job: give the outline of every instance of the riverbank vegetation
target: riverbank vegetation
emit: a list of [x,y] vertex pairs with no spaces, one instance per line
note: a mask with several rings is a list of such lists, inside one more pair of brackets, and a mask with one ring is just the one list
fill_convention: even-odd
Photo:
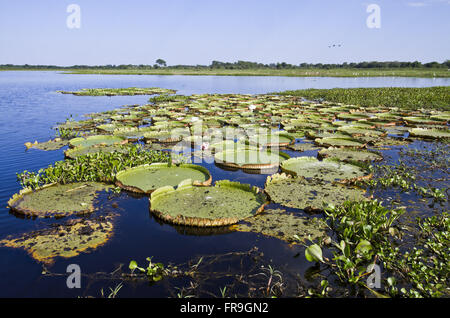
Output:
[[312,89],[285,91],[276,93],[280,95],[300,96],[306,99],[332,102],[355,105],[365,107],[374,107],[378,106],[387,107],[396,107],[404,109],[411,109],[415,110],[423,108],[428,109],[450,110],[450,87],[405,88],[401,87],[386,87],[384,88],[345,88],[323,89]]
[[450,60],[441,63],[437,62],[422,63],[417,61],[409,62],[390,61],[386,62],[369,61],[365,62],[336,64],[308,63],[291,64],[284,62],[271,63],[267,64],[247,61],[227,62],[214,61],[209,65],[168,65],[164,60],[158,59],[155,64],[151,65],[142,64],[138,65],[80,65],[66,66],[44,65],[20,65],[6,64],[0,65],[0,71],[15,70],[30,70],[61,71],[74,74],[155,75],[204,75],[227,76],[279,76],[320,77],[328,76],[333,77],[387,77],[393,76],[402,77],[450,77]]

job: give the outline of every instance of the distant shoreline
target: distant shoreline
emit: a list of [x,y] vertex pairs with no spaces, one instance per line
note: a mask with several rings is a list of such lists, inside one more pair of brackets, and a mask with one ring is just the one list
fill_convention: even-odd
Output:
[[403,68],[395,69],[196,69],[174,69],[170,68],[150,69],[93,69],[47,68],[0,68],[0,71],[52,71],[61,72],[64,74],[90,74],[113,75],[177,75],[200,76],[276,76],[299,77],[406,77],[429,78],[450,78],[450,71],[442,68],[420,69]]

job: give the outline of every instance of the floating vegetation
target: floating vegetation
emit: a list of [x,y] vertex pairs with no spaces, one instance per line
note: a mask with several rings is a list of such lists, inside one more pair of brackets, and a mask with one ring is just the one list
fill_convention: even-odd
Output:
[[314,140],[315,143],[320,146],[325,147],[347,147],[362,148],[366,146],[366,143],[362,142],[359,140],[351,138],[330,137],[327,137],[323,138],[318,138]]
[[252,136],[248,140],[251,145],[259,146],[264,147],[281,147],[290,145],[294,143],[295,142],[295,138],[288,134],[279,133],[277,134],[260,134]]
[[220,165],[232,168],[248,170],[269,170],[275,168],[279,166],[281,162],[289,158],[289,156],[283,152],[261,151],[254,150],[248,149],[238,149],[234,150],[228,150],[217,153],[214,156],[215,162]]
[[24,189],[19,194],[15,194],[8,202],[8,206],[15,212],[30,217],[61,217],[75,214],[78,215],[94,212],[94,200],[98,192],[108,189],[109,186],[101,183],[89,182],[82,182],[62,185],[58,184],[52,184],[44,186],[34,191],[30,189]]
[[178,185],[177,190],[170,186],[163,187],[158,189],[151,194],[150,203],[150,211],[159,218],[169,223],[203,227],[214,226],[221,226],[234,224],[242,220],[253,216],[262,211],[267,203],[267,198],[259,188],[226,180],[217,181],[214,187],[193,187],[191,180],[186,180]]
[[308,180],[300,177],[294,177],[284,174],[277,174],[267,177],[264,189],[272,201],[287,207],[302,209],[308,212],[320,212],[328,205],[339,205],[348,200],[358,200],[356,201],[366,200],[364,193],[366,192],[361,189],[338,184],[334,184],[325,180],[315,179]]
[[67,145],[68,145],[68,141],[60,138],[56,138],[54,139],[46,142],[38,143],[36,140],[34,143],[28,142],[24,143],[28,151],[29,148],[33,148],[41,150],[48,151],[57,150]]
[[359,180],[372,177],[371,176],[368,171],[357,165],[348,163],[344,163],[334,159],[325,159],[321,161],[314,157],[299,157],[286,160],[281,163],[281,170],[294,176],[318,179],[329,181],[341,181],[343,182]]
[[182,181],[190,178],[195,186],[207,186],[211,184],[212,178],[207,169],[201,166],[190,164],[170,165],[167,163],[152,163],[154,164],[138,166],[119,172],[116,176],[116,185],[129,191],[141,193],[150,193],[159,188],[165,186],[176,186]]
[[137,144],[130,146],[121,146],[128,151],[124,152],[115,151],[110,153],[100,152],[79,156],[74,159],[67,159],[63,161],[58,161],[51,165],[36,172],[25,171],[17,175],[18,180],[24,188],[28,188],[35,189],[46,184],[55,183],[59,183],[63,184],[70,183],[91,181],[113,183],[117,172],[136,166],[158,162],[168,162],[176,158],[164,152],[159,151],[147,150]]
[[131,87],[127,88],[106,88],[82,89],[78,91],[56,91],[63,94],[72,94],[78,96],[112,96],[133,95],[145,95],[168,94],[175,94],[177,91],[170,89],[158,88],[154,87],[150,88],[142,88]]
[[94,154],[100,152],[106,153],[117,152],[125,154],[129,151],[129,147],[119,144],[106,145],[104,144],[98,144],[91,146],[80,146],[73,148],[67,149],[64,154],[66,158],[74,159],[80,156],[83,156],[89,154]]
[[274,237],[292,244],[299,243],[299,241],[306,242],[307,240],[314,241],[324,237],[327,229],[326,224],[321,219],[306,217],[300,217],[281,209],[267,209],[255,216],[255,217],[246,219],[245,221],[234,226],[238,231],[259,233],[268,236]]
[[[89,114],[79,121],[68,119],[57,127],[57,138],[44,143],[26,143],[32,148],[55,149],[70,142],[71,148],[65,151],[66,158],[36,172],[25,171],[16,176],[25,190],[10,199],[10,208],[30,216],[61,216],[93,212],[95,192],[83,184],[102,182],[135,192],[150,194],[150,210],[158,223],[171,223],[175,231],[183,235],[223,235],[237,231],[259,233],[299,246],[289,246],[304,251],[307,260],[320,263],[306,270],[308,289],[303,295],[316,296],[341,295],[366,296],[374,293],[365,286],[368,265],[382,262],[385,289],[374,295],[401,297],[438,297],[448,294],[448,215],[444,213],[447,207],[449,182],[448,129],[449,111],[422,109],[437,106],[448,110],[448,88],[421,89],[373,89],[310,91],[279,95],[219,94],[169,95],[175,91],[160,91],[144,105],[126,105],[114,110]],[[91,248],[100,245],[113,228],[99,219],[91,219],[97,214],[89,214],[85,230],[74,223],[71,228],[50,229],[3,241],[1,245],[22,247],[45,262],[58,256],[72,255],[92,242]],[[266,279],[263,295],[279,295],[283,285],[281,273],[269,265],[253,276]],[[150,261],[146,268],[131,263],[133,280],[139,270],[153,283],[173,269],[170,265],[162,267]],[[235,180],[246,180],[260,184],[261,176],[249,176],[239,172],[274,174],[267,178],[264,191],[250,185],[223,180],[211,186],[212,176],[204,166],[220,178],[228,175]],[[290,208],[289,212],[281,209],[262,210],[268,202]],[[304,212],[324,212],[327,220],[304,216]],[[318,277],[325,278],[316,291],[309,287]],[[415,216],[431,215],[436,216],[412,222]],[[303,246],[307,240],[317,241],[305,250]],[[322,93],[337,101],[322,101]],[[386,207],[372,197],[380,198],[392,207]],[[103,90],[91,94],[105,95],[114,93]],[[199,159],[202,166],[184,163]],[[411,101],[407,109],[394,107]],[[281,147],[289,149],[289,155],[278,151]],[[123,195],[130,198],[143,196],[129,193]],[[86,235],[100,231],[93,239]],[[220,293],[226,296],[229,284]],[[409,213],[401,214],[404,206]],[[185,276],[194,279],[191,272]]]
[[379,153],[372,151],[364,151],[359,149],[343,148],[331,148],[333,147],[327,149],[323,149],[318,152],[318,158],[334,158],[346,162],[355,162],[353,161],[362,162],[366,162],[379,161],[383,160],[383,156]]
[[301,152],[315,150],[319,149],[317,146],[311,143],[297,143],[287,146],[287,149]]
[[408,131],[411,137],[416,137],[428,139],[450,139],[450,131],[445,129],[435,129],[417,128],[413,128]]
[[27,233],[20,237],[13,238],[9,237],[0,241],[0,246],[15,248],[24,248],[36,261],[48,264],[54,263],[56,257],[70,258],[97,248],[103,245],[110,239],[113,234],[113,215],[91,219],[73,219],[64,223],[48,229],[40,230]]
[[449,110],[450,101],[450,87],[441,87],[411,88],[395,87],[373,88],[345,88],[323,89],[311,89],[288,91],[281,92],[280,95],[295,96],[300,96],[312,100],[326,100],[332,102],[343,103],[349,105],[357,105],[362,108],[366,107],[375,106],[379,109],[386,107],[392,108],[397,107],[406,110],[413,110],[425,108]]
[[125,138],[119,136],[101,135],[93,135],[95,136],[82,137],[78,137],[70,140],[69,143],[70,147],[90,147],[96,145],[104,145],[123,144],[128,142]]

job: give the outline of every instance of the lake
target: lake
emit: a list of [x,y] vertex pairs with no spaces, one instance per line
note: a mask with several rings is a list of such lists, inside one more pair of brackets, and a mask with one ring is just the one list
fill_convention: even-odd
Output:
[[[72,91],[85,88],[156,87],[175,89],[178,94],[226,93],[259,94],[277,91],[310,88],[384,87],[388,86],[407,87],[450,86],[450,78],[382,78],[378,77],[364,78],[290,77],[210,76],[102,75],[74,75],[55,72],[26,71],[12,72],[0,72],[0,145],[2,150],[0,154],[2,184],[0,190],[0,238],[44,228],[57,221],[50,219],[23,219],[12,215],[6,207],[7,200],[22,187],[16,180],[16,173],[24,170],[35,171],[65,157],[62,150],[54,151],[26,150],[24,142],[45,141],[55,136],[52,127],[72,115],[74,119],[80,119],[83,114],[110,110],[124,105],[145,104],[150,96],[82,97],[57,93],[58,90]],[[180,264],[203,255],[222,255],[233,252],[246,252],[257,246],[266,264],[270,263],[289,272],[298,272],[302,277],[311,265],[302,257],[297,257],[304,249],[300,246],[291,246],[281,241],[252,233],[233,232],[215,233],[188,233],[182,229],[158,222],[150,215],[148,199],[121,193],[116,199],[120,202],[114,210],[119,214],[112,239],[94,251],[68,259],[59,259],[47,270],[56,273],[65,273],[68,264],[80,264],[82,273],[90,276],[83,276],[81,289],[67,289],[65,275],[42,275],[43,267],[21,249],[0,248],[0,297],[55,297],[100,296],[100,290],[117,285],[117,281],[111,281],[92,274],[99,272],[113,272],[121,263],[127,267],[130,260],[134,259],[144,265],[146,257],[153,256],[156,262]],[[170,297],[171,283],[179,286],[188,284],[188,280],[182,281],[174,280],[152,285],[145,283],[127,284],[120,292],[121,297]],[[262,187],[267,176],[247,174],[241,171],[229,172],[212,165],[207,165],[214,180],[229,179]],[[232,260],[216,264],[215,269],[229,266],[231,271],[249,271],[254,264],[242,262],[238,255]],[[213,282],[207,287],[218,292],[220,287],[228,284],[224,277]],[[105,207],[110,208],[109,203],[105,200]]]

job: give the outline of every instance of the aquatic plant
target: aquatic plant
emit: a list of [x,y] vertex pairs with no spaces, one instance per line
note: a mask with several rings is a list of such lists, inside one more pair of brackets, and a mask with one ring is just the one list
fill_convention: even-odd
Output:
[[177,186],[182,180],[191,179],[194,185],[201,186],[207,186],[211,184],[212,178],[208,170],[202,166],[191,164],[186,164],[172,165],[168,163],[154,163],[149,165],[143,165],[120,171],[116,176],[116,185],[122,188],[133,192],[146,193],[150,193],[163,186]]
[[217,181],[214,187],[194,187],[191,180],[185,180],[179,184],[176,190],[170,186],[161,187],[153,192],[150,199],[150,211],[158,217],[165,221],[170,223],[204,227],[211,226],[220,226],[234,224],[242,220],[255,215],[262,211],[267,203],[267,199],[265,195],[259,188],[226,180]]
[[306,242],[306,240],[316,240],[325,236],[326,225],[320,219],[314,218],[297,216],[282,209],[267,209],[254,217],[246,219],[246,220],[232,227],[235,229],[244,232],[253,232],[268,236],[274,237],[292,244],[300,242]]
[[74,219],[47,229],[30,232],[18,237],[9,237],[0,241],[0,246],[15,248],[23,248],[36,260],[48,264],[54,263],[56,257],[69,258],[74,257],[83,252],[87,252],[105,244],[110,239],[113,234],[114,224],[113,226],[114,215],[93,219]]
[[136,269],[137,270],[138,270],[146,275],[150,280],[155,282],[160,280],[167,274],[164,268],[164,264],[160,263],[153,263],[152,260],[153,257],[147,257],[148,264],[146,268],[139,267],[136,261],[132,260],[129,264],[129,268],[132,272],[132,275]]
[[371,175],[367,170],[356,164],[346,163],[333,159],[325,159],[321,161],[314,157],[309,157],[306,156],[302,157],[291,158],[282,162],[280,166],[283,172],[296,176],[307,178],[312,178],[330,181],[350,182],[363,179],[367,179],[371,177]]
[[294,177],[284,174],[277,174],[267,177],[265,185],[265,191],[273,202],[278,203],[284,206],[301,209],[310,212],[321,212],[328,204],[337,205],[341,204],[347,200],[366,200],[363,189],[338,184],[334,184],[328,181],[317,179],[308,180],[301,177]]
[[29,189],[23,189],[19,194],[15,194],[8,202],[8,207],[15,212],[26,216],[37,217],[57,217],[66,216],[74,214],[86,214],[94,211],[93,201],[97,193],[104,190],[108,190],[109,186],[105,184],[93,182],[81,182],[79,183],[73,183],[62,185],[54,183],[43,186],[36,191]]
[[51,165],[36,172],[25,171],[17,175],[18,180],[24,188],[28,187],[34,189],[38,188],[43,185],[53,183],[59,183],[63,184],[77,182],[91,181],[113,183],[117,172],[136,166],[158,162],[170,162],[171,158],[170,154],[160,151],[144,150],[140,145],[132,145],[130,146],[124,146],[127,152],[119,152],[115,151],[110,153],[100,152],[80,156],[73,159],[67,159],[63,161],[58,161]]
[[91,89],[87,88],[76,91],[56,91],[63,94],[72,94],[78,96],[107,96],[130,95],[143,95],[166,94],[173,94],[177,91],[174,90],[154,87],[150,88],[144,88],[131,87],[127,88],[97,88]]

